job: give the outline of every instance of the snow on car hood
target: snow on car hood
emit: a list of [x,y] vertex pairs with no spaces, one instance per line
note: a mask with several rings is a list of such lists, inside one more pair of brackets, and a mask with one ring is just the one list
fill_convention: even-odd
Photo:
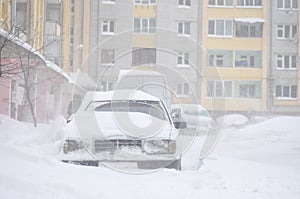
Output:
[[72,121],[65,127],[66,137],[79,137],[88,139],[92,138],[121,139],[135,138],[136,139],[149,139],[153,138],[170,139],[175,139],[178,133],[174,126],[169,123],[169,121],[164,121],[150,115],[144,113],[132,112],[82,112],[76,115]]

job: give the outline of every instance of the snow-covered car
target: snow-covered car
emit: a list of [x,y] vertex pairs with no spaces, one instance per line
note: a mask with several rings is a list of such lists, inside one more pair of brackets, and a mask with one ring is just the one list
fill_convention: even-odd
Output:
[[174,121],[185,121],[188,129],[195,129],[199,131],[206,131],[210,129],[212,127],[213,121],[209,113],[205,108],[200,105],[196,104],[173,104],[171,107],[171,115]]
[[178,132],[177,128],[186,128],[186,122],[173,122],[170,115],[162,101],[158,98],[138,90],[117,90],[106,92],[88,92],[85,96],[81,105],[78,110],[71,118],[64,129],[65,136],[65,140],[62,157],[62,161],[96,166],[100,163],[116,163],[125,162],[133,164],[139,168],[144,169],[154,169],[163,167],[181,169],[181,149],[178,143]]

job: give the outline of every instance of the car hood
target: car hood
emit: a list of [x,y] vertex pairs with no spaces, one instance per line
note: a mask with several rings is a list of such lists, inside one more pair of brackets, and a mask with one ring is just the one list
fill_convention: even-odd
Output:
[[108,139],[154,139],[175,139],[178,133],[176,128],[167,121],[164,121],[157,118],[144,113],[128,112],[81,112],[76,114],[71,122],[66,125],[65,129],[66,137],[79,137],[89,139],[94,138],[99,139],[103,138]]

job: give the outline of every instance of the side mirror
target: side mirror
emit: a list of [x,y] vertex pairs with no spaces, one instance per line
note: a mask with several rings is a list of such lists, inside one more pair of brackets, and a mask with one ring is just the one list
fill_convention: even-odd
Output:
[[174,125],[176,129],[185,129],[187,127],[187,123],[185,122],[173,122]]

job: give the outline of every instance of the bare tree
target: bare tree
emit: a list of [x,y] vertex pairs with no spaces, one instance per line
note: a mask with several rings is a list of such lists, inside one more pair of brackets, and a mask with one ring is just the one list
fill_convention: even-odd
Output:
[[[0,79],[10,79],[17,78],[24,89],[22,105],[19,109],[19,113],[23,113],[26,112],[25,109],[29,108],[30,115],[32,120],[35,127],[37,126],[37,118],[35,108],[37,102],[40,96],[36,91],[36,87],[50,80],[60,77],[58,73],[52,72],[47,67],[44,59],[39,52],[45,48],[45,46],[39,49],[35,49],[25,42],[20,39],[11,32],[0,30]],[[38,78],[38,73],[44,73],[43,78]]]

